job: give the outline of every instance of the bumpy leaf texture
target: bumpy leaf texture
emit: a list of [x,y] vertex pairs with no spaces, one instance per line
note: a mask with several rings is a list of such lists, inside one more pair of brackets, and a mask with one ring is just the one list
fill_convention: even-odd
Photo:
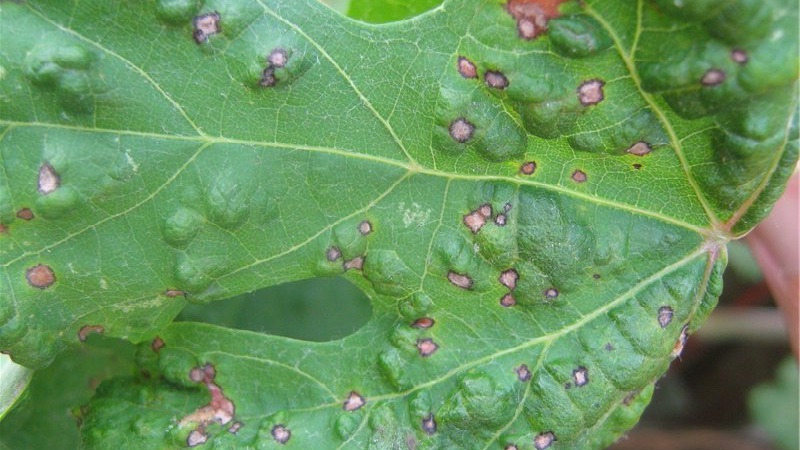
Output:
[[[378,26],[355,22],[313,2],[292,0],[160,0],[153,2],[52,1],[1,2],[0,97],[0,348],[25,366],[44,367],[61,350],[99,332],[141,343],[137,358],[142,376],[106,382],[83,412],[82,441],[87,448],[166,448],[585,449],[605,447],[635,423],[650,397],[652,386],[712,308],[719,292],[727,241],[746,233],[767,213],[797,161],[797,4],[787,1],[605,2],[452,0],[412,20]],[[313,343],[196,323],[169,323],[188,302],[206,302],[293,280],[343,275],[370,296],[374,315],[359,331],[335,342]]]

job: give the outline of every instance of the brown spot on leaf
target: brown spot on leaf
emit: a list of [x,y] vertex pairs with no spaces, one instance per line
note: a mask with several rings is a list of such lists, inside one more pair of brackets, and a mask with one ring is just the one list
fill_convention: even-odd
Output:
[[580,366],[573,371],[572,376],[574,383],[576,387],[581,387],[589,383],[588,371],[585,367]]
[[505,89],[509,84],[508,80],[505,75],[501,72],[497,71],[487,71],[484,75],[484,80],[486,85],[491,88],[498,89]]
[[513,444],[507,444],[504,448],[504,450],[518,450],[518,448],[515,444],[511,443]]
[[658,312],[658,316],[657,316],[659,324],[661,328],[665,328],[673,321],[674,312],[672,308],[668,306],[664,306],[659,308]]
[[637,163],[635,163],[631,166],[636,170],[637,170],[641,169],[642,165],[643,164]]
[[342,254],[339,248],[335,246],[331,246],[333,247],[328,248],[326,252],[326,259],[331,262],[333,262],[341,258]]
[[501,284],[505,286],[510,290],[514,290],[516,286],[516,283],[519,278],[519,274],[515,269],[511,268],[506,270],[502,272],[498,280]]
[[469,141],[472,137],[474,133],[475,129],[474,125],[472,124],[464,118],[458,118],[450,124],[449,129],[449,134],[456,142],[461,143],[465,143]]
[[740,64],[745,64],[749,61],[749,57],[746,51],[740,48],[732,49],[730,56],[733,61]]
[[557,289],[550,287],[552,288],[548,288],[545,292],[545,298],[548,300],[552,300],[558,297],[559,293]]
[[168,297],[173,298],[186,295],[186,292],[181,290],[173,289],[169,289],[164,292],[164,295]]
[[532,376],[532,374],[527,366],[528,365],[523,364],[518,367],[514,369],[517,374],[518,379],[523,382],[526,382],[530,380]]
[[156,336],[151,343],[151,349],[155,352],[159,352],[165,345],[165,341],[164,343],[163,339],[158,336]]
[[471,289],[473,284],[473,280],[469,276],[450,271],[447,276],[449,281],[454,285],[460,288],[465,289]]
[[487,219],[491,217],[492,209],[491,205],[487,203],[482,205],[478,208],[463,217],[463,222],[473,233],[477,233],[486,223]]
[[207,441],[209,436],[205,433],[203,428],[197,428],[199,429],[192,430],[188,436],[186,441],[188,447],[194,447],[203,444]]
[[264,87],[271,87],[276,85],[278,80],[275,76],[275,66],[269,65],[262,71],[262,75],[259,81],[259,86]]
[[36,217],[35,216],[32,211],[28,208],[22,208],[16,213],[16,217],[20,219],[28,221],[33,219]]
[[419,353],[422,357],[429,357],[438,350],[439,346],[433,340],[428,338],[418,340],[416,345],[418,349]]
[[558,6],[566,0],[509,0],[506,5],[506,9],[517,22],[517,28],[518,34],[521,38],[529,40],[538,37],[546,31],[548,20],[560,16]]
[[557,440],[555,435],[552,431],[548,431],[543,433],[538,434],[534,439],[534,447],[538,450],[544,450],[548,448]]
[[245,425],[242,422],[236,421],[231,424],[231,426],[226,430],[230,433],[235,434]]
[[90,333],[97,333],[102,334],[104,331],[104,327],[101,325],[86,325],[81,328],[78,333],[79,340],[84,343]]
[[516,301],[512,294],[505,294],[500,300],[500,304],[504,307],[511,307],[515,305],[516,305]]
[[486,217],[485,217],[477,211],[473,211],[468,214],[463,216],[463,222],[473,233],[477,233],[486,223]]
[[597,273],[596,273],[592,275],[592,278],[595,280],[599,280],[601,277],[601,275]]
[[359,233],[362,235],[367,235],[371,233],[372,231],[372,226],[371,222],[365,220],[360,223],[358,227]]
[[532,175],[535,171],[537,166],[535,162],[533,161],[530,161],[523,163],[520,168],[520,172],[524,175]]
[[344,269],[347,270],[353,269],[358,270],[362,270],[365,258],[364,256],[358,256],[348,261],[344,262]]
[[39,169],[38,180],[38,190],[45,195],[50,194],[58,188],[60,184],[60,177],[53,167],[49,163],[45,162]]
[[501,227],[506,225],[506,220],[507,218],[505,214],[499,214],[495,217],[494,221],[496,225]]
[[673,350],[671,354],[672,358],[678,357],[682,352],[688,339],[688,325],[684,325],[682,329],[679,337],[674,346]]
[[583,83],[579,86],[577,91],[580,103],[585,106],[588,106],[597,104],[604,100],[603,87],[605,83],[601,80],[593,79]]
[[281,48],[276,48],[268,55],[267,60],[268,64],[277,68],[283,68],[287,64],[289,57],[287,51]]
[[626,150],[627,153],[638,156],[643,156],[651,152],[652,150],[649,144],[643,141],[639,141],[631,146]]
[[0,223],[0,234],[4,234],[8,231],[8,227],[4,224]]
[[576,170],[572,173],[571,177],[574,182],[579,183],[584,183],[587,179],[587,177],[586,173],[581,170]]
[[478,77],[476,68],[475,64],[465,57],[459,56],[457,62],[457,67],[458,71],[463,78],[473,79]]
[[271,430],[271,434],[274,440],[280,444],[286,444],[290,440],[291,436],[291,432],[285,425],[281,424],[276,424]]
[[716,86],[724,82],[726,78],[726,73],[719,69],[710,69],[706,71],[701,80],[702,85],[709,87]]
[[191,370],[188,377],[193,381],[197,383],[201,382],[205,384],[210,394],[210,402],[206,405],[201,407],[194,412],[181,419],[180,424],[184,425],[188,423],[198,423],[198,430],[202,430],[203,427],[214,422],[224,425],[232,421],[235,414],[235,407],[233,402],[225,396],[223,390],[214,381],[216,374],[216,370],[214,366],[208,363],[201,367],[196,367]]
[[41,289],[45,289],[51,286],[56,280],[53,270],[47,265],[40,264],[30,268],[26,272],[26,278],[30,286]]
[[432,435],[436,433],[437,429],[437,424],[434,417],[433,413],[429,413],[426,417],[423,418],[421,423],[423,431],[425,431],[428,435]]
[[431,328],[435,323],[434,319],[427,317],[422,317],[417,319],[410,325],[414,328],[425,329]]
[[220,16],[216,11],[199,15],[194,18],[193,23],[194,30],[193,35],[194,40],[199,44],[201,44],[207,41],[209,36],[219,33],[221,31],[220,22]]
[[348,412],[357,410],[364,406],[366,402],[363,396],[361,396],[357,391],[351,391],[348,396],[343,405],[343,409]]
[[625,406],[629,406],[638,395],[639,392],[635,391],[627,394],[625,398],[623,399],[623,403]]

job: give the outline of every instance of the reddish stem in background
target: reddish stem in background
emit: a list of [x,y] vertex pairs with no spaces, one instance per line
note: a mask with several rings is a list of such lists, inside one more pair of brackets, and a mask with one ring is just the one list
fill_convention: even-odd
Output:
[[797,171],[790,180],[783,196],[778,200],[769,216],[747,236],[747,242],[762,269],[765,279],[787,324],[791,345],[796,358],[800,359],[800,239],[798,235],[798,219],[800,195],[800,177]]

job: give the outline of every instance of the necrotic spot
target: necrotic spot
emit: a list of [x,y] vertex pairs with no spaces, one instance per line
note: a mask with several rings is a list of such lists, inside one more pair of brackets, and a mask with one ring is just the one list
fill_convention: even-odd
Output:
[[658,321],[661,327],[662,328],[666,328],[671,322],[673,318],[674,314],[673,309],[668,306],[664,306],[658,309]]
[[427,434],[432,435],[436,433],[437,429],[437,424],[434,415],[431,413],[422,419],[422,428]]
[[206,42],[209,36],[219,33],[221,31],[220,22],[220,16],[215,10],[214,12],[203,14],[194,18],[193,23],[194,29],[193,36],[195,41],[199,44]]
[[187,447],[194,447],[205,443],[208,439],[208,435],[198,429],[196,429],[191,431],[187,438]]
[[343,409],[348,412],[356,410],[362,407],[366,402],[363,396],[361,396],[357,391],[351,391],[348,396],[343,405]]
[[525,175],[531,175],[535,172],[536,168],[537,167],[535,162],[533,161],[529,161],[524,163],[523,163],[520,168],[520,172]]
[[153,340],[151,344],[151,349],[156,353],[160,351],[165,345],[165,341],[164,343],[163,339],[158,336],[156,336]]
[[469,276],[450,271],[447,276],[449,281],[454,285],[460,288],[465,289],[471,289],[473,284],[473,280]]
[[505,286],[510,290],[514,290],[516,286],[516,283],[519,277],[518,273],[515,269],[511,268],[502,272],[498,280],[501,284]]
[[289,57],[287,51],[281,48],[276,48],[268,55],[267,60],[268,64],[277,68],[282,68],[287,64]]
[[572,376],[574,382],[576,387],[581,387],[589,383],[588,371],[584,366],[580,366],[573,371]]
[[368,221],[363,221],[359,224],[358,229],[360,234],[363,235],[367,235],[371,233],[372,231],[372,224]]
[[552,288],[548,288],[545,292],[545,298],[549,300],[550,300],[554,299],[558,297],[559,293],[557,289],[550,287]]
[[718,85],[724,82],[726,78],[726,73],[719,69],[710,69],[702,76],[701,81],[702,85],[709,87]]
[[102,334],[104,331],[104,327],[100,325],[86,325],[81,328],[78,333],[79,340],[84,343],[90,333],[98,333]]
[[585,106],[594,105],[599,103],[604,100],[603,87],[605,83],[601,80],[594,79],[585,82],[580,85],[577,91],[580,103]]
[[470,122],[463,118],[459,118],[452,122],[449,128],[449,132],[451,137],[457,142],[461,143],[465,143],[471,139],[475,131],[475,127]]
[[58,188],[60,184],[60,177],[53,167],[48,163],[44,163],[40,168],[38,176],[38,190],[45,195],[50,194]]
[[431,328],[435,323],[434,319],[427,317],[423,317],[416,319],[411,325],[412,327],[417,328],[424,329]]
[[505,294],[500,300],[500,304],[504,307],[511,307],[515,305],[516,305],[516,301],[512,294]]
[[514,370],[517,374],[518,379],[523,382],[526,382],[530,380],[532,375],[527,365],[523,364],[518,367]]
[[576,170],[572,173],[571,177],[574,182],[578,183],[582,183],[586,181],[587,177],[586,173],[581,170]]
[[484,79],[487,86],[491,88],[500,89],[505,89],[509,85],[508,81],[506,77],[502,72],[496,71],[487,71],[484,75]]
[[544,450],[550,447],[556,439],[555,435],[552,431],[548,431],[543,433],[538,434],[534,439],[534,447],[538,450]]
[[643,156],[651,152],[652,150],[648,143],[643,141],[639,141],[634,144],[627,149],[626,152],[633,155],[639,156]]
[[348,261],[344,262],[343,266],[345,270],[355,269],[356,270],[362,270],[364,262],[364,256],[358,256]]
[[475,64],[465,57],[462,56],[458,58],[457,65],[458,71],[462,77],[470,79],[477,78],[477,72]]
[[417,341],[416,345],[420,355],[423,357],[429,357],[438,350],[439,346],[433,340],[429,338],[424,338],[426,339],[421,339]]
[[342,256],[341,252],[338,247],[334,246],[331,247],[326,250],[326,259],[329,261],[333,262],[337,260]]
[[26,272],[26,278],[30,286],[41,289],[45,289],[51,286],[56,280],[53,270],[47,265],[40,264],[30,268]]
[[271,430],[271,435],[275,441],[281,444],[286,444],[291,437],[291,431],[282,424],[276,424]]
[[35,216],[32,211],[28,208],[22,208],[16,213],[16,217],[23,220],[27,221],[31,220],[35,218]]
[[749,59],[748,55],[745,50],[737,48],[731,51],[731,59],[735,62],[741,64],[746,64]]

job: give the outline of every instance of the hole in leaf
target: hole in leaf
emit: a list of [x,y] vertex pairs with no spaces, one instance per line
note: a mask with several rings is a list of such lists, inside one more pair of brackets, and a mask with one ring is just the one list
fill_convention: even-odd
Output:
[[368,321],[372,313],[372,309],[369,300],[363,292],[344,278],[319,278],[283,284],[263,289],[250,293],[204,305],[190,304],[182,311],[177,320],[203,322],[227,327],[247,330],[311,341],[323,342],[342,338],[356,331]]

